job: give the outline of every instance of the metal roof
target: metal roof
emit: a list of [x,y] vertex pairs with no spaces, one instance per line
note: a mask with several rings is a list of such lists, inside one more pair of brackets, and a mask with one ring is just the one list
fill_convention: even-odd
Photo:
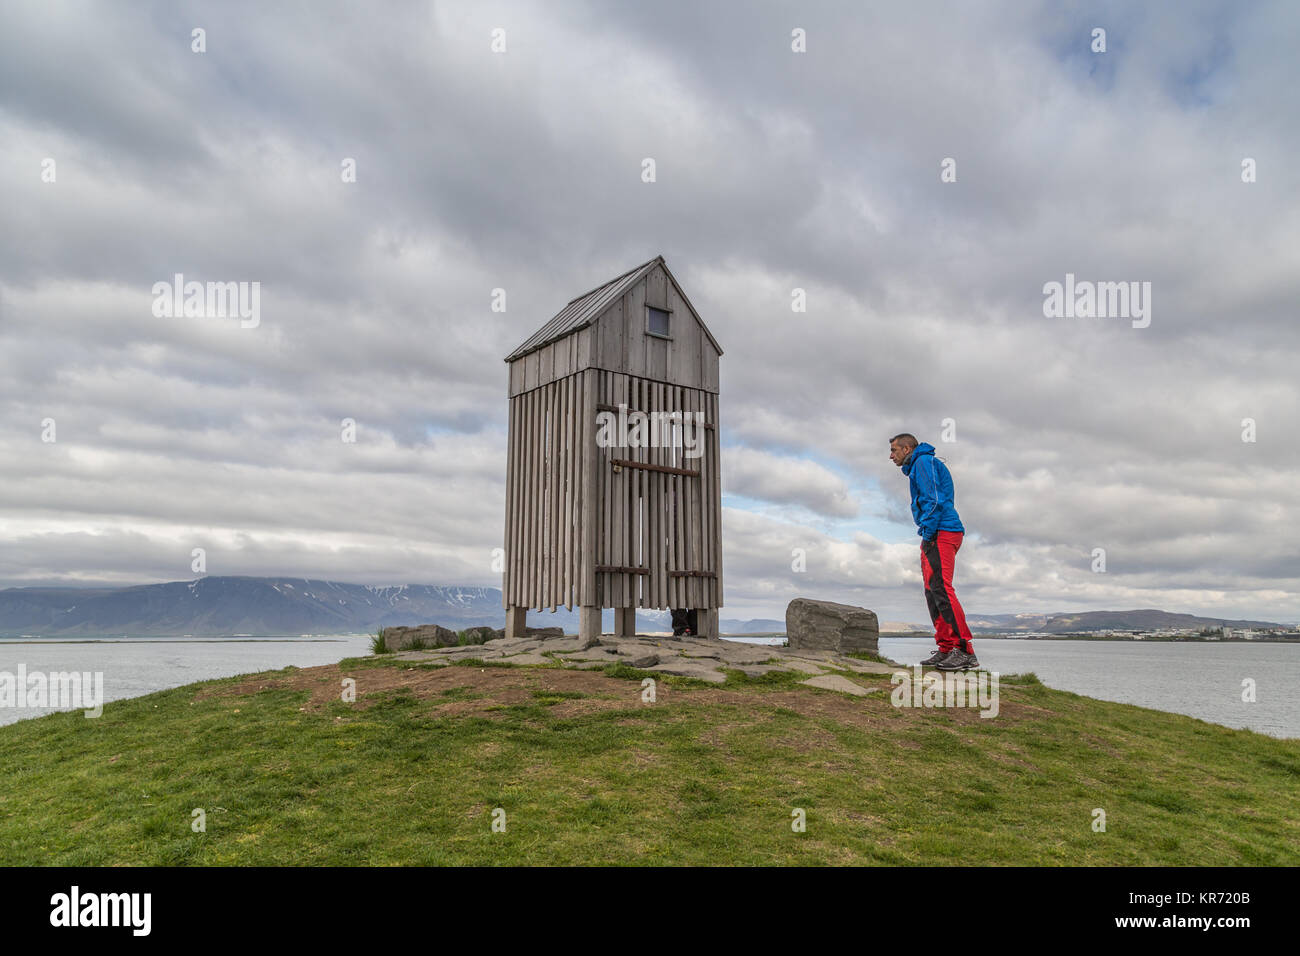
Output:
[[[511,362],[525,355],[590,324],[640,280],[657,264],[661,265],[684,301],[698,320],[698,315],[667,267],[662,255],[654,258],[575,298],[509,355],[504,361]],[[721,355],[722,351],[701,320],[701,325],[710,341]]]

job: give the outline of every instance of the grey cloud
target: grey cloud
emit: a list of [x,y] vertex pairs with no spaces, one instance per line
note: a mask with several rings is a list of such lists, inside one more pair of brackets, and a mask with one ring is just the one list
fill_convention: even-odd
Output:
[[[884,454],[888,435],[908,429],[937,444],[953,469],[968,535],[959,584],[987,612],[1133,604],[1299,618],[1297,549],[1277,531],[1297,523],[1300,407],[1295,379],[1299,171],[1294,168],[1295,9],[1279,5],[1156,4],[1042,5],[636,4],[552,5],[13,5],[0,41],[0,441],[0,582],[166,578],[175,550],[202,528],[226,545],[226,571],[494,585],[482,556],[499,543],[504,482],[505,354],[574,295],[662,251],[722,345],[723,492],[757,502],[726,513],[727,616],[774,616],[799,588],[878,607],[885,619],[922,619],[905,485]],[[255,331],[150,315],[148,289],[178,271],[193,279],[262,282],[264,323]],[[1081,278],[1153,282],[1153,323],[1140,331],[1123,319],[1047,320],[1040,289],[1070,271]],[[815,549],[806,577],[789,577],[789,549]],[[886,541],[847,527],[865,519],[894,523]],[[1114,570],[1093,576],[1085,556],[1105,545]],[[1088,32],[1106,26],[1111,53],[1087,53]],[[488,53],[488,30],[507,27],[510,53]],[[338,441],[340,418],[359,422],[358,446]],[[188,51],[192,26],[208,29],[208,54]],[[938,183],[939,160],[957,158],[958,183]],[[59,445],[38,441],[43,417],[58,419]],[[808,30],[808,54],[789,52],[792,27]],[[659,182],[639,182],[642,157],[657,158]],[[339,182],[342,157],[357,158],[358,183]],[[58,159],[58,184],[39,181],[43,157]],[[1259,182],[1240,182],[1242,157],[1258,159]],[[808,313],[789,311],[794,286],[808,290]],[[1241,418],[1258,420],[1258,442],[1240,442]],[[957,443],[937,441],[943,419],[956,419]],[[489,311],[495,287],[508,290],[508,312]]]

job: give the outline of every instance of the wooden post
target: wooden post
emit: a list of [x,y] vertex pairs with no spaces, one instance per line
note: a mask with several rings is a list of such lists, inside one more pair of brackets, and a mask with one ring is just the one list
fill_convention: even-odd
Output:
[[507,639],[524,637],[526,632],[526,617],[527,607],[512,606],[507,609],[505,635]]
[[712,608],[698,608],[696,614],[697,636],[712,639],[719,639],[717,610]]
[[599,640],[601,629],[601,608],[588,605],[580,606],[579,617],[579,635],[580,643],[585,647],[594,646]]
[[619,607],[614,609],[615,621],[615,638],[630,638],[635,636],[635,607]]

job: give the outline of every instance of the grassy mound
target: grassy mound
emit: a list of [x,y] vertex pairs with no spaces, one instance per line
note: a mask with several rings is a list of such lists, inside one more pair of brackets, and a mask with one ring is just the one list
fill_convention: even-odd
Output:
[[[895,708],[888,677],[854,676],[882,691],[863,698],[798,685],[801,675],[730,676],[722,686],[610,666],[602,672],[465,663],[440,668],[366,657],[333,665],[206,682],[107,705],[98,720],[67,712],[0,728],[0,863],[7,865],[337,864],[1300,864],[1300,823],[1292,810],[1300,778],[1300,743],[1048,689],[1031,676],[1003,679],[999,716],[982,720],[974,710]],[[656,702],[643,702],[642,679],[656,679]],[[342,700],[345,678],[355,679],[355,702]],[[1105,810],[1106,832],[1094,831],[1095,809]],[[195,810],[203,810],[206,831],[195,832]],[[801,810],[806,829],[791,828]]]

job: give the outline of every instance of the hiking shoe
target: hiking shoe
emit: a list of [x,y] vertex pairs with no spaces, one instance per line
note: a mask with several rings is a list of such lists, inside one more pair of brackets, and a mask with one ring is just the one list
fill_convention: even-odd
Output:
[[967,653],[958,648],[954,648],[944,659],[935,665],[937,669],[944,671],[963,671],[968,670],[972,667],[978,667],[978,662],[975,656]]
[[949,652],[944,651],[940,648],[935,651],[930,657],[925,659],[920,662],[920,666],[935,666],[941,661],[945,659]]

